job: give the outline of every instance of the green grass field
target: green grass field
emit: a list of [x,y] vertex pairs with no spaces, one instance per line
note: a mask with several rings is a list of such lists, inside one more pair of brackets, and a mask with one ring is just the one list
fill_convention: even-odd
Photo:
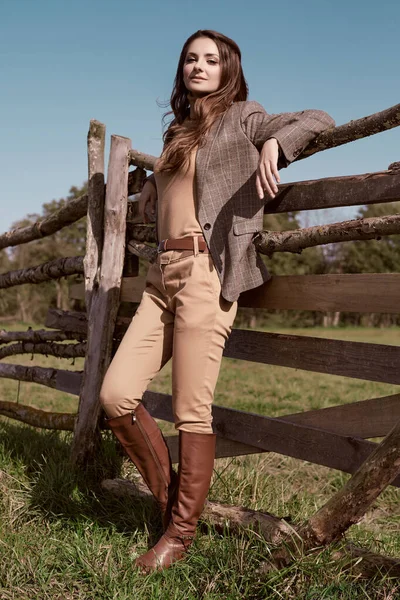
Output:
[[[143,500],[117,499],[101,489],[90,473],[73,473],[68,462],[71,434],[43,431],[0,417],[0,599],[36,600],[67,599],[138,599],[248,599],[393,599],[400,598],[399,582],[387,579],[357,580],[335,560],[331,548],[317,555],[304,557],[286,569],[263,577],[256,571],[271,549],[254,530],[239,536],[228,532],[223,535],[210,528],[198,534],[187,561],[163,573],[142,577],[132,568],[132,558],[147,548],[149,538],[157,532],[156,517],[150,504]],[[209,499],[264,510],[300,523],[331,497],[347,480],[348,476],[333,470],[273,454],[260,455],[217,460]],[[224,358],[214,403],[272,416],[335,405],[399,392],[396,386],[305,372]],[[400,495],[397,489],[387,488],[360,523],[349,530],[346,539],[385,555],[400,557]],[[37,385],[2,379],[0,399],[58,412],[76,412],[77,398]],[[284,330],[279,332],[399,345],[399,330],[330,329]],[[109,433],[104,435],[105,443],[98,464],[105,477],[121,468],[122,477],[135,477],[134,468],[125,459],[122,464]],[[43,357],[17,356],[8,361],[82,370],[82,358],[74,362]],[[171,373],[168,365],[151,385],[152,390],[170,392]],[[174,432],[172,424],[163,424],[164,432]],[[23,329],[18,323],[13,329]]]

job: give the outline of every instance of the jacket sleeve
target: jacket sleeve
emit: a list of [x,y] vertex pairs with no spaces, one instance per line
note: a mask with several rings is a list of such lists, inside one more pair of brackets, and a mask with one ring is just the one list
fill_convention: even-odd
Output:
[[276,138],[280,147],[281,153],[278,163],[279,168],[286,167],[297,158],[310,142],[322,132],[335,126],[335,121],[324,111],[311,109],[299,112],[275,114],[268,114],[259,103],[251,101],[245,103],[241,115],[241,125],[245,134],[256,147],[260,151],[265,141],[271,138]]

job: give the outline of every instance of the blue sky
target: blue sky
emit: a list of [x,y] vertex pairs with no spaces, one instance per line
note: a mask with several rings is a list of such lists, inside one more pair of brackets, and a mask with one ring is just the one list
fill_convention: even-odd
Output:
[[[250,98],[258,101],[271,113],[317,108],[325,110],[332,115],[338,125],[390,107],[400,102],[400,78],[398,74],[400,3],[387,0],[378,3],[365,0],[246,1],[134,0],[2,0],[0,4],[0,57],[1,79],[0,110],[0,232],[9,229],[13,222],[30,213],[40,212],[43,203],[66,196],[71,185],[80,186],[87,178],[86,136],[90,118],[96,118],[107,125],[107,139],[113,133],[131,137],[133,148],[157,155],[161,148],[161,118],[166,109],[160,108],[156,101],[168,101],[181,47],[188,36],[199,28],[216,29],[233,38],[241,46],[244,70],[250,89]],[[400,127],[390,131],[317,155],[281,171],[282,182],[383,170],[400,157]],[[319,212],[310,216],[311,222],[351,217],[355,211]]]

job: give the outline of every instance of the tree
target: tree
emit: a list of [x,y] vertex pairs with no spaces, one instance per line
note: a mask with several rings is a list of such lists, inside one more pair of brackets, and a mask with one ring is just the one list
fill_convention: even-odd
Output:
[[[333,272],[350,273],[400,273],[400,235],[393,235],[377,240],[349,242],[335,246],[335,251],[332,262],[332,268]],[[357,324],[388,326],[397,323],[399,318],[395,315],[364,315],[366,316],[346,314],[342,317],[346,323]],[[357,214],[357,218],[379,217],[399,213],[400,209],[400,202],[365,206],[360,208]]]
[[[3,271],[21,269],[46,262],[60,257],[81,255],[85,253],[86,229],[86,217],[64,228],[50,236],[11,248],[9,252],[9,263]],[[18,313],[22,321],[29,322],[34,321],[43,322],[49,306],[53,306],[67,310],[70,306],[68,295],[69,283],[76,279],[72,277],[35,285],[26,284],[15,288],[14,306],[7,306],[7,311]],[[54,200],[42,205],[42,214],[29,214],[23,219],[13,224],[13,228],[21,227],[31,224],[52,214],[71,200],[77,198],[87,191],[87,183],[81,188],[72,186],[68,196],[59,200]]]

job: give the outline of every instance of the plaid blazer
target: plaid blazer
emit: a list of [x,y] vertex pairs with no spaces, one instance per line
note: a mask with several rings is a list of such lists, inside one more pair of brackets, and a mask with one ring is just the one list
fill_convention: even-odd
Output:
[[258,198],[255,183],[260,151],[265,141],[272,137],[277,138],[281,151],[277,168],[287,167],[317,135],[326,129],[334,127],[336,122],[326,113],[318,110],[308,110],[292,113],[268,114],[260,104],[254,101],[240,101],[232,104],[227,111],[217,118],[208,134],[205,144],[197,150],[195,168],[195,182],[197,197],[198,220],[207,243],[222,285],[221,295],[228,301],[236,301],[241,292],[257,287],[271,278],[251,239],[263,228],[263,210],[265,201]]
[[251,101],[233,103],[227,111],[217,119],[209,133],[205,145],[198,150],[196,157],[196,187],[198,207],[198,219],[222,284],[222,296],[229,301],[235,301],[243,291],[259,286],[271,277],[252,241],[254,234],[262,230],[264,201],[258,198],[255,182],[260,150],[265,141],[272,137],[276,138],[282,151],[277,168],[287,167],[317,135],[326,129],[334,127],[336,122],[326,113],[318,110],[307,110],[299,112],[269,115],[259,103]]

